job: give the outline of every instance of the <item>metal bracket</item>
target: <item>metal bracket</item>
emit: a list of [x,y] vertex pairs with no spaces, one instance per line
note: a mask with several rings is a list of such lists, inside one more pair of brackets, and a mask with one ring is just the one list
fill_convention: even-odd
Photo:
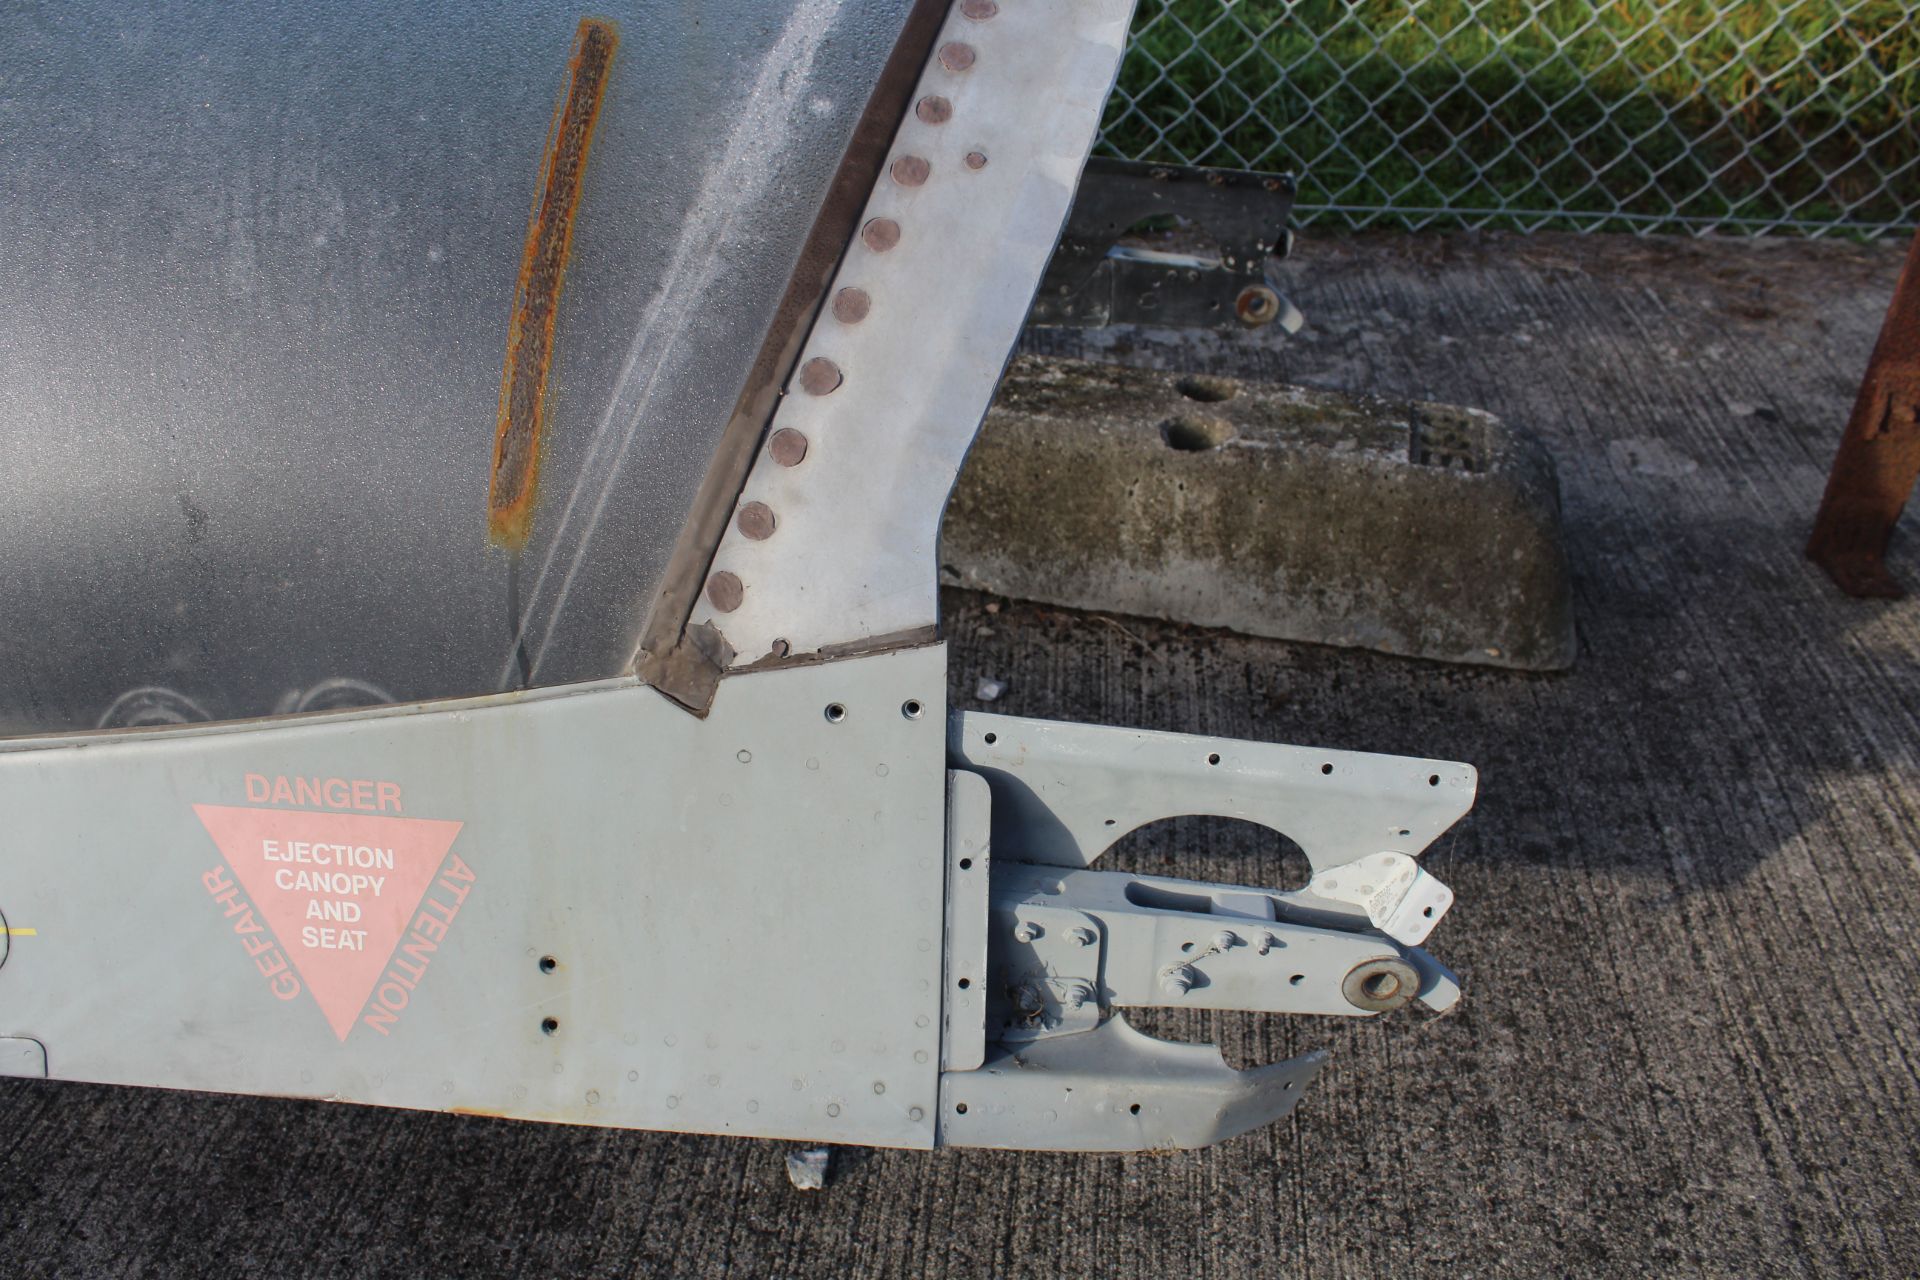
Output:
[[938,1143],[949,1146],[1100,1151],[1195,1148],[1210,1145],[1285,1117],[1329,1058],[1323,1050],[1244,1072],[1230,1069],[1214,1046],[1173,1043],[1144,1035],[1116,1015],[1085,1034],[1049,1039],[1003,1051],[978,1072],[943,1075]]
[[1291,251],[1291,234],[1286,225],[1296,190],[1292,175],[1096,159],[1089,161],[1064,232],[1035,298],[1028,323],[1040,326],[1094,327],[1122,323],[1217,329],[1257,328],[1278,321],[1287,332],[1297,332],[1305,320],[1275,287],[1268,268]]
[[[1461,994],[1455,975],[1418,947],[1450,906],[1452,893],[1413,859],[1472,805],[1475,772],[1459,764],[962,713],[949,720],[949,762],[987,782],[994,849],[987,936],[986,1050],[981,1066],[942,1073],[939,1141],[946,1144],[1112,1150],[1203,1145],[1287,1114],[1325,1058],[1319,1053],[1247,1072],[1230,1071],[1211,1046],[1176,1045],[1142,1036],[1117,1011],[1149,1005],[1370,1018],[1417,999],[1441,1012]],[[1286,892],[1089,869],[1117,838],[1147,822],[1191,812],[1254,820],[1297,839],[1315,870],[1308,886]]]

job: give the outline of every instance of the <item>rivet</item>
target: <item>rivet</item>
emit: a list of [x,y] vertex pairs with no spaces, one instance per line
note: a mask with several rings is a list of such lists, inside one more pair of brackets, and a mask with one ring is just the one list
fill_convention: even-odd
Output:
[[862,289],[855,287],[847,287],[836,291],[832,306],[832,311],[835,318],[843,324],[856,324],[863,320],[869,312],[871,303],[869,295]]
[[743,601],[744,587],[739,577],[730,571],[721,570],[711,575],[707,582],[706,593],[710,602],[718,612],[729,613],[737,609]]
[[988,161],[987,157],[983,152],[976,150],[968,152],[965,158],[965,163],[968,168],[976,171],[985,167]]
[[823,357],[814,357],[803,364],[800,371],[799,382],[802,389],[812,396],[823,396],[831,393],[841,385],[844,379],[841,370],[834,362]]
[[782,428],[775,431],[769,441],[769,453],[775,462],[784,467],[797,466],[808,454],[808,441],[804,434],[791,428]]
[[899,156],[890,167],[890,175],[897,184],[907,187],[918,187],[926,182],[930,174],[930,164],[925,158],[911,154]]
[[766,504],[756,501],[742,504],[737,514],[736,525],[741,535],[751,540],[760,541],[769,538],[775,530],[777,522],[773,512]]
[[923,122],[932,125],[940,125],[951,119],[953,111],[951,103],[947,98],[937,95],[930,95],[920,99],[915,108],[917,117]]
[[898,223],[888,218],[876,218],[867,222],[861,232],[861,239],[871,251],[878,253],[887,252],[897,245],[902,234]]
[[941,65],[950,72],[964,72],[972,66],[976,59],[976,53],[972,46],[963,42],[951,42],[942,46],[938,55]]
[[959,7],[963,16],[974,21],[986,21],[998,14],[998,5],[992,0],[963,0]]

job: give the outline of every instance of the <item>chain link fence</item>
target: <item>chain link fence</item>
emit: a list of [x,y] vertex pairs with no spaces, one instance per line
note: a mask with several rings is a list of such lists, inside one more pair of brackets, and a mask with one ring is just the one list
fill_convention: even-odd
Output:
[[1910,0],[1328,0],[1140,0],[1130,50],[1104,122],[1102,153],[1135,159],[1294,172],[1300,177],[1299,219],[1354,228],[1449,226],[1874,235],[1909,230],[1920,215],[1920,5]]

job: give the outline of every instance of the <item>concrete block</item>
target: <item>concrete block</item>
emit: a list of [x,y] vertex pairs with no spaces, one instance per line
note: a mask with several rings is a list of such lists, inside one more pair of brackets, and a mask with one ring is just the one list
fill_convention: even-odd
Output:
[[1538,438],[1478,410],[1424,402],[1395,403],[1309,389],[1024,356],[1012,364],[949,502],[942,538],[942,577],[950,584],[1086,610],[1142,615],[1270,637],[1356,647],[1445,661],[1545,671],[1570,666],[1576,649],[1555,468]]

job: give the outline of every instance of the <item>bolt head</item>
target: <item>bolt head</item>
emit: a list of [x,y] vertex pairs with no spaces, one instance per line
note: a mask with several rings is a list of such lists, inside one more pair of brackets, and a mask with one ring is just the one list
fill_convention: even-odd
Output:
[[1029,921],[1020,921],[1012,933],[1017,942],[1029,943],[1041,936],[1042,931],[1039,925]]
[[1098,936],[1092,928],[1083,926],[1074,929],[1071,935],[1074,941],[1081,946],[1089,946],[1097,942]]

